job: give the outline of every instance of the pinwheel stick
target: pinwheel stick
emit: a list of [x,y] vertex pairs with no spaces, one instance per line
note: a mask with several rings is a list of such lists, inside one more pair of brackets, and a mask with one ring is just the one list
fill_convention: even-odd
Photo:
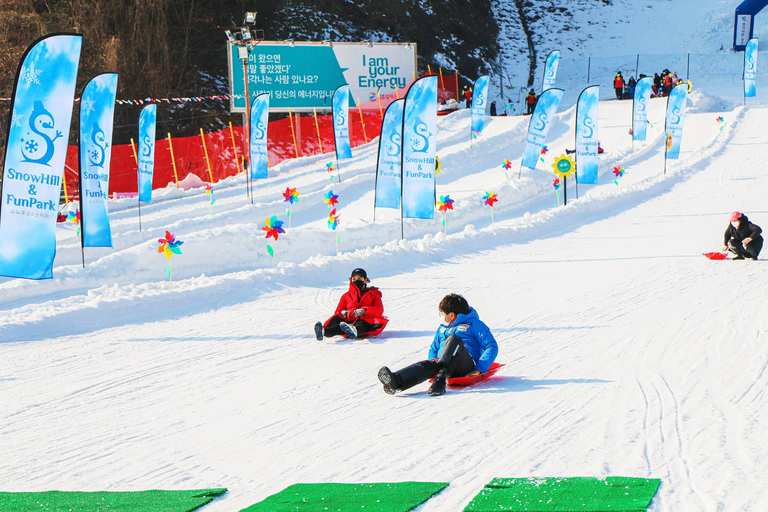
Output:
[[447,235],[447,210],[448,209],[444,210],[444,218],[443,222],[444,228],[444,235],[448,236]]
[[169,259],[169,290],[172,290],[172,259]]
[[492,222],[492,226],[494,224],[493,209],[493,207],[490,207],[490,214]]
[[289,203],[289,208],[287,212],[288,218],[288,225],[289,229],[291,227],[292,209],[292,203]]

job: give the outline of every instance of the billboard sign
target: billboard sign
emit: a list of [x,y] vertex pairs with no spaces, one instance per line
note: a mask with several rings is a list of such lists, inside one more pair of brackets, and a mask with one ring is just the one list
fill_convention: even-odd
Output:
[[[299,42],[269,42],[265,41],[249,49],[248,55],[248,75],[251,100],[259,94],[270,93],[270,110],[277,111],[290,109],[297,111],[319,108],[330,109],[333,92],[340,86],[346,83],[350,84],[350,105],[355,105],[358,97],[362,103],[376,99],[378,91],[382,96],[403,88],[414,79],[416,68],[416,43],[341,43]],[[230,91],[230,112],[245,112],[243,61],[238,56],[238,47],[228,42],[228,56]]]

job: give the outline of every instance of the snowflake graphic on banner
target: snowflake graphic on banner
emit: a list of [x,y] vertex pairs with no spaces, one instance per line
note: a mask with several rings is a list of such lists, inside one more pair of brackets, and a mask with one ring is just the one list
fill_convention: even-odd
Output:
[[18,127],[20,128],[22,126],[21,121],[24,116],[14,111],[12,115],[11,126],[12,127]]
[[23,69],[21,73],[20,79],[25,82],[27,87],[33,84],[40,85],[39,77],[42,71],[43,70],[35,69],[34,62],[28,67]]
[[94,106],[95,102],[92,100],[86,100],[82,102],[82,109],[86,115],[93,111],[94,111]]

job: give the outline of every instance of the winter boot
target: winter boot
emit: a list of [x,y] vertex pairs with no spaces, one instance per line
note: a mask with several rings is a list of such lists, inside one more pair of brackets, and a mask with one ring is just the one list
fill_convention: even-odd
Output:
[[385,366],[380,369],[378,373],[378,378],[383,385],[383,388],[386,393],[391,395],[395,394],[400,385],[400,378],[398,374],[392,372]]
[[446,383],[448,377],[448,373],[445,369],[441,369],[436,376],[433,381],[428,391],[429,395],[437,396],[441,395],[445,393]]
[[345,322],[341,322],[338,327],[351,339],[357,339],[357,331],[356,327]]
[[324,336],[323,335],[323,326],[321,322],[317,322],[314,326],[314,332],[318,341],[322,341]]
[[379,372],[378,376],[384,387],[385,392],[389,394],[395,394],[396,391],[404,391],[434,376],[438,369],[436,361],[427,360],[406,367],[396,372],[391,372],[387,367],[383,367]]

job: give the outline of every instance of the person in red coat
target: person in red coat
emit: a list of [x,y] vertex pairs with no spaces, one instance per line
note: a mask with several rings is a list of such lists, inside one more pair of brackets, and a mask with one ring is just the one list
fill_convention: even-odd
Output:
[[322,340],[324,336],[345,335],[354,340],[362,335],[373,336],[383,332],[388,320],[384,315],[381,292],[377,287],[368,286],[369,281],[366,271],[360,267],[351,272],[349,289],[340,299],[334,315],[323,324],[319,321],[315,324],[314,329],[317,340]]

